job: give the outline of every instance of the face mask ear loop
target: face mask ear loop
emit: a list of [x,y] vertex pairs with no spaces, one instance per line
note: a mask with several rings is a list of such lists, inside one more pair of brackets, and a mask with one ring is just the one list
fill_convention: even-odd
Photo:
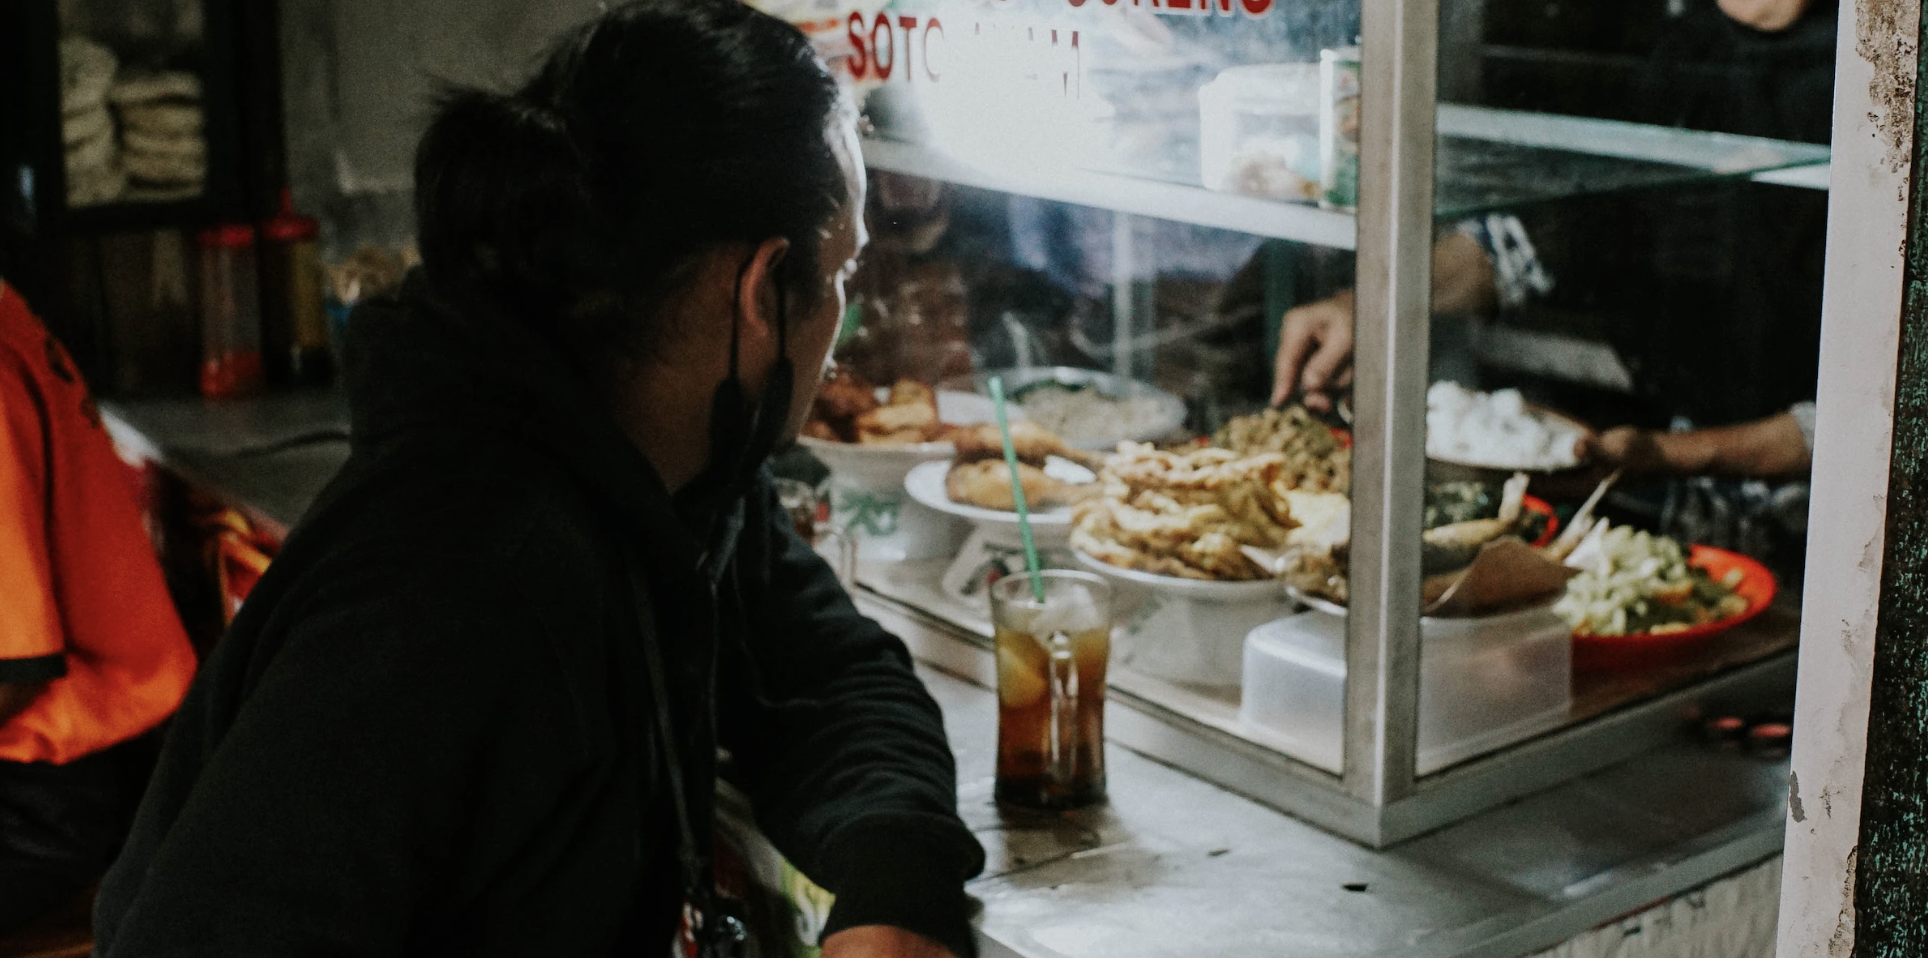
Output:
[[[743,302],[743,283],[754,262],[754,257],[740,267],[736,283],[729,352],[728,378],[731,383],[740,383],[738,370],[739,365],[740,327],[744,317]],[[779,338],[783,334],[780,327]]]

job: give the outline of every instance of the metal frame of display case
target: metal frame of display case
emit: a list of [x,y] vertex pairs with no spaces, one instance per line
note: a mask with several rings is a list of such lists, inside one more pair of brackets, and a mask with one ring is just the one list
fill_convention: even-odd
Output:
[[[1824,146],[1608,121],[1436,103],[1440,0],[1362,0],[1360,207],[1354,212],[1227,194],[1192,185],[1112,172],[1053,168],[1050,164],[982,165],[925,146],[877,137],[865,141],[866,161],[874,168],[969,186],[1357,251],[1351,586],[1347,631],[1341,775],[1293,759],[1255,735],[1114,680],[1109,734],[1121,744],[1372,847],[1387,846],[1641,754],[1679,736],[1685,718],[1711,708],[1753,712],[1791,705],[1795,653],[1780,652],[1686,683],[1477,758],[1422,776],[1417,771],[1421,581],[1417,543],[1422,527],[1432,250],[1435,233],[1436,142],[1440,136],[1679,167],[1679,183],[1727,177],[1826,190],[1829,152]],[[995,680],[988,638],[883,589],[868,603],[894,620],[920,657],[988,684]],[[1777,828],[1737,838],[1753,852],[1770,853],[1780,839]],[[1666,170],[1632,188],[1668,185]],[[1735,156],[1758,158],[1733,167]]]

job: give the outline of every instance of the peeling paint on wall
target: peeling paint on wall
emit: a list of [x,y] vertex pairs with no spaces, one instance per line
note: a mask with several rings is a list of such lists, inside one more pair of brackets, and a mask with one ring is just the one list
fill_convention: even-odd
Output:
[[1855,923],[1854,888],[1856,880],[1858,847],[1849,851],[1842,886],[1842,897],[1843,905],[1837,917],[1834,932],[1828,943],[1828,958],[1850,958],[1855,940]]
[[1875,109],[1867,115],[1878,131],[1885,149],[1884,162],[1893,173],[1904,169],[1910,161],[1909,141],[1914,119],[1916,81],[1914,71],[1902,67],[1914,65],[1917,54],[1917,41],[1912,32],[1903,28],[1905,6],[1902,0],[1857,0],[1857,31],[1856,54],[1874,67],[1869,94]]
[[[1852,954],[1866,958],[1917,958],[1928,953],[1928,801],[1928,191],[1921,188],[1928,175],[1928,108],[1916,98],[1875,103],[1889,113],[1890,124],[1880,129],[1885,142],[1904,103],[1909,104],[1911,180],[1916,185],[1910,200],[1886,517],[1886,530],[1873,657],[1858,851],[1845,878],[1853,886]],[[1901,3],[1863,0],[1863,11],[1899,17]],[[1864,24],[1858,34],[1863,50],[1872,39],[1881,52],[1880,24]]]

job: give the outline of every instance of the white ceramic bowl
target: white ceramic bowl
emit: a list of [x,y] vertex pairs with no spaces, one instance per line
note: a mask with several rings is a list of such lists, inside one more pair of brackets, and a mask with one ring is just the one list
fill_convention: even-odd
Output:
[[1091,570],[1128,585],[1149,590],[1168,597],[1223,604],[1282,601],[1287,597],[1283,584],[1275,580],[1233,581],[1198,580],[1123,568],[1109,564],[1080,550],[1076,554],[1080,562]]
[[947,383],[947,387],[988,395],[988,382],[994,376],[1001,377],[1014,414],[1021,411],[1023,391],[1040,383],[1053,382],[1068,386],[1089,388],[1110,399],[1150,399],[1156,402],[1160,413],[1156,420],[1140,430],[1122,432],[1116,436],[1079,439],[1064,437],[1067,444],[1077,448],[1104,451],[1113,450],[1119,441],[1149,441],[1163,437],[1181,428],[1186,420],[1186,407],[1181,399],[1151,385],[1105,372],[1071,367],[1036,367],[986,372],[970,378]]
[[938,442],[896,446],[867,446],[804,437],[798,440],[831,471],[834,480],[853,487],[876,492],[894,492],[900,490],[906,477],[913,468],[924,463],[950,459],[955,451],[951,443]]
[[1259,625],[1291,614],[1296,608],[1277,581],[1217,582],[1166,576],[1114,567],[1082,552],[1075,553],[1080,563],[1118,584],[1121,604],[1118,632],[1114,635],[1114,662],[1137,673],[1169,681],[1224,690],[1236,689],[1242,682],[1244,637]]

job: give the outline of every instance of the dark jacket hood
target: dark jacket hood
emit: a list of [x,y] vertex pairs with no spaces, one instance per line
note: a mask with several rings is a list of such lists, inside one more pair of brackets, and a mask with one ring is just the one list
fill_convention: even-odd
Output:
[[714,545],[692,531],[690,522],[645,456],[629,441],[594,392],[588,373],[569,360],[558,345],[505,308],[439,290],[416,268],[396,293],[358,306],[349,324],[344,375],[351,404],[351,432],[356,450],[373,450],[416,428],[507,434],[558,457],[665,550],[659,556],[686,570],[695,567]]

